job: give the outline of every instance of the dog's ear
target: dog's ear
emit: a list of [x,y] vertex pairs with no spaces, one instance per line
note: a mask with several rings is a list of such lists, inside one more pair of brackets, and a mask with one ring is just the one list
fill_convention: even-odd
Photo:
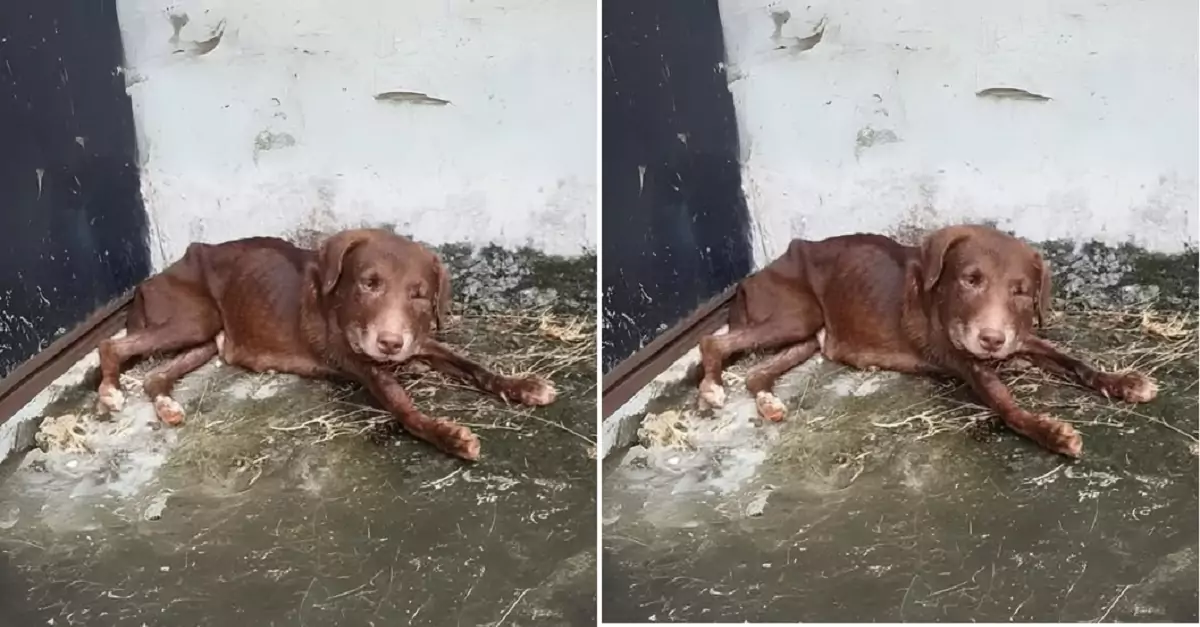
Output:
[[923,287],[926,292],[931,291],[936,285],[942,273],[945,257],[952,246],[970,237],[974,230],[969,226],[954,226],[940,229],[928,235],[923,242],[921,252],[921,268],[923,280]]
[[1050,315],[1052,296],[1052,280],[1049,266],[1040,254],[1035,253],[1034,262],[1037,274],[1039,274],[1037,295],[1035,304],[1038,326],[1043,328]]
[[361,231],[344,231],[325,240],[319,248],[318,258],[320,282],[322,295],[328,295],[334,290],[340,279],[346,255],[354,248],[368,239],[370,235]]
[[452,290],[448,271],[438,256],[433,254],[433,264],[436,277],[436,292],[433,299],[435,319],[438,331],[445,331],[446,321],[450,315]]

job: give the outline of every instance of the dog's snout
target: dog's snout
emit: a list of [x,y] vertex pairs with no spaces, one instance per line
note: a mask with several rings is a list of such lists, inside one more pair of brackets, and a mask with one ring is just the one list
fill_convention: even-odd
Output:
[[385,332],[378,335],[376,343],[380,352],[387,355],[393,355],[399,353],[404,347],[404,337],[398,333],[387,333]]
[[1006,339],[1006,334],[1001,330],[990,328],[986,328],[979,331],[978,336],[978,341],[981,347],[990,352],[997,352],[1004,346]]

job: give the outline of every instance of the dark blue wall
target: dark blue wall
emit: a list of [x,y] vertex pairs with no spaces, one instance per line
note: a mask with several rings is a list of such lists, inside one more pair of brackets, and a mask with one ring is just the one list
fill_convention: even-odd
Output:
[[0,376],[6,375],[108,301],[128,290],[148,273],[149,263],[146,214],[141,200],[132,109],[121,71],[123,53],[114,0],[5,0],[0,3],[0,277]]
[[602,10],[603,30],[603,209],[603,365],[605,372],[750,271],[752,262],[748,212],[741,188],[737,123],[724,67],[725,56],[721,20],[716,0],[605,0]]

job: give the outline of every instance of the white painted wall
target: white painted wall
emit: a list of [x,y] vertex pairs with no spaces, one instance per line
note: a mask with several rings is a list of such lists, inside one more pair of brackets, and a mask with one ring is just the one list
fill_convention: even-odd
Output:
[[[431,243],[460,242],[528,245],[555,254],[576,254],[596,247],[596,5],[594,0],[448,0],[420,2],[389,0],[118,0],[118,9],[127,58],[126,76],[135,111],[145,199],[150,216],[156,267],[179,256],[192,240],[217,241],[246,236],[386,223]],[[421,92],[451,102],[444,106],[375,101],[375,94],[391,91]],[[176,37],[170,14],[189,18]],[[222,34],[214,49],[202,52],[215,33]]]
[[[898,232],[955,222],[993,219],[1022,236],[1038,240],[1063,238],[1133,244],[1172,253],[1197,243],[1198,98],[1197,3],[1193,0],[1012,0],[934,0],[887,2],[864,0],[721,0],[730,82],[740,125],[745,188],[757,232],[756,259],[760,264],[781,253],[792,237],[818,238],[855,231]],[[975,92],[992,87],[1015,87],[1052,97],[1049,102],[999,101],[977,97]],[[797,52],[798,39],[813,34],[824,19],[822,40],[809,50]],[[864,148],[856,139],[873,131],[878,141]],[[791,15],[776,33],[776,18],[785,10]]]

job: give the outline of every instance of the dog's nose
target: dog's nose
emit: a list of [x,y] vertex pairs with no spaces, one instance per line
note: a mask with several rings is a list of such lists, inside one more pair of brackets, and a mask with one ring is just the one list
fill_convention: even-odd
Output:
[[1001,349],[1005,342],[1006,336],[1002,331],[994,329],[987,328],[981,330],[978,335],[978,340],[981,347],[990,352],[995,352]]
[[404,348],[404,340],[401,334],[395,333],[379,333],[377,340],[377,345],[380,351],[390,355],[398,353]]

